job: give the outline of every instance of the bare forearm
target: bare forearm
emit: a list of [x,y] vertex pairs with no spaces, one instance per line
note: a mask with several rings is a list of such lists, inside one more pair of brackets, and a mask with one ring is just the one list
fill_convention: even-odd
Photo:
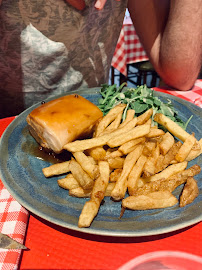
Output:
[[142,0],[141,2],[138,0],[129,0],[128,5],[134,25],[142,43],[150,59],[156,70],[164,81],[173,87],[182,90],[187,90],[191,88],[198,74],[201,65],[202,37],[202,0]]
[[190,89],[193,85],[198,75],[201,66],[202,54],[202,0],[196,0],[192,1],[188,0],[171,0],[170,6],[170,10],[167,23],[164,31],[162,35],[159,56],[159,71],[162,76],[166,82],[182,90],[186,90]]

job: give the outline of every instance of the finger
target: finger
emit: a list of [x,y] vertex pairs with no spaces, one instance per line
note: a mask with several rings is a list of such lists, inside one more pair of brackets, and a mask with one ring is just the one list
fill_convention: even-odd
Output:
[[97,0],[95,4],[95,8],[99,9],[99,10],[103,9],[104,6],[107,0]]

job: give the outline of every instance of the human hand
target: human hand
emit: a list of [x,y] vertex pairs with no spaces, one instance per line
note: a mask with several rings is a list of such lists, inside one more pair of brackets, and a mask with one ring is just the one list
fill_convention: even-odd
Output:
[[[104,6],[107,0],[96,0],[95,4],[95,8],[99,10],[103,9]],[[115,1],[119,1],[121,0],[117,0]]]

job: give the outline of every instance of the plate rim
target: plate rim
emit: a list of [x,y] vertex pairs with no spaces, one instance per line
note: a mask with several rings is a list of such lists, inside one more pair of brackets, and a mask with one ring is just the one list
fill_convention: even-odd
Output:
[[[4,178],[2,171],[1,162],[0,163],[0,178],[2,182],[11,195],[13,196],[20,205],[32,213],[41,218],[53,224],[75,231],[88,234],[112,237],[136,237],[149,236],[160,235],[180,230],[185,228],[196,224],[202,221],[202,214],[193,219],[184,222],[179,224],[160,229],[151,229],[147,232],[135,231],[125,232],[127,231],[119,232],[114,232],[110,230],[108,231],[103,229],[99,230],[90,227],[88,228],[79,228],[76,223],[75,225],[69,224],[64,221],[60,221],[56,218],[52,218],[48,215],[39,211],[33,206],[28,202],[25,203],[18,194],[15,193]],[[41,102],[38,102],[22,112],[9,124],[3,133],[0,139],[0,154],[2,148],[3,142],[8,134],[13,132],[11,131],[23,117],[33,110],[33,109],[41,104]],[[50,97],[44,100],[46,102],[58,98],[62,96],[76,93],[81,95],[98,94],[101,87],[96,87],[94,88],[87,88],[80,90],[78,90],[57,95],[53,97]],[[154,96],[161,96],[164,98],[169,98],[181,103],[186,106],[187,103],[193,107],[202,112],[202,108],[201,108],[194,104],[188,101],[170,94],[169,93],[159,92],[154,90]]]

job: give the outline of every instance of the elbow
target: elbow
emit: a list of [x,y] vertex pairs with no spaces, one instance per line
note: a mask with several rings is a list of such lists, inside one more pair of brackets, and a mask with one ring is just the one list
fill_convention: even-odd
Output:
[[181,77],[169,78],[165,77],[165,79],[163,79],[166,84],[172,88],[174,88],[176,90],[184,91],[188,91],[192,89],[196,80],[197,79],[190,78],[192,79],[185,77]]
[[175,88],[181,91],[188,91],[192,89],[194,85],[195,81],[194,82],[190,82],[192,83],[188,82],[176,84]]
[[176,90],[184,91],[188,91],[192,89],[197,78],[200,70],[200,67],[199,69],[195,69],[195,71],[191,70],[191,68],[186,70],[187,69],[179,68],[170,68],[166,67],[160,69],[159,74],[163,81],[172,88],[173,88]]

